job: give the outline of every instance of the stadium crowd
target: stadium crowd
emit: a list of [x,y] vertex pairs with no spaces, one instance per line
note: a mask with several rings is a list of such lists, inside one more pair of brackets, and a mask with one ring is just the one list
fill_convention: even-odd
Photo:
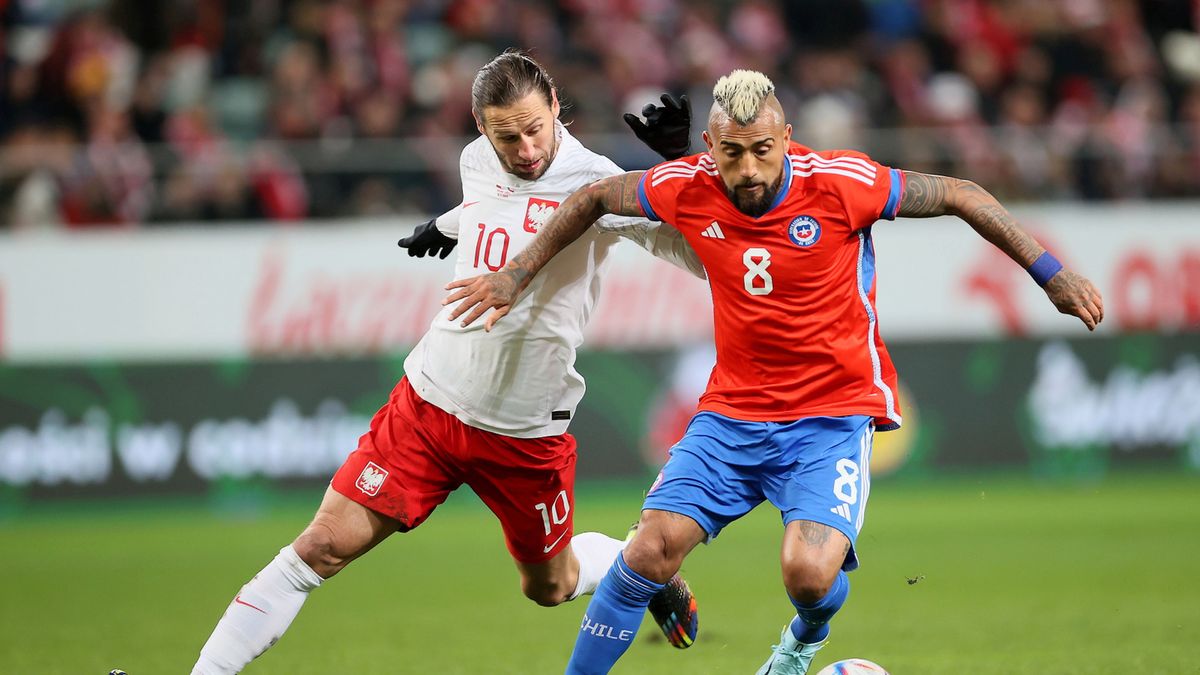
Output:
[[256,0],[70,1],[0,0],[0,227],[137,225],[203,221],[225,222],[440,212],[457,202],[457,155],[464,137],[476,134],[470,111],[470,84],[478,68],[505,47],[525,47],[546,65],[562,90],[573,132],[626,168],[646,167],[655,160],[624,127],[619,113],[637,110],[661,91],[688,92],[701,121],[714,79],[736,67],[758,69],[774,79],[798,140],[815,148],[853,147],[897,167],[973,178],[1004,199],[1124,199],[1200,197],[1200,0]]

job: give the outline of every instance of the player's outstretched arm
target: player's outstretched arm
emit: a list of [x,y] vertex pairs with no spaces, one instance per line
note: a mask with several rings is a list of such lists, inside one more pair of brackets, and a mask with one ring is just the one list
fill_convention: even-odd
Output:
[[1089,280],[1065,268],[1031,236],[1019,227],[1014,218],[990,193],[971,181],[956,178],[904,171],[905,185],[898,215],[905,217],[929,217],[941,215],[955,215],[967,222],[982,236],[1027,270],[1044,289],[1049,298],[1060,312],[1078,317],[1091,331],[1103,320],[1103,301],[1099,292]]
[[489,331],[496,322],[507,313],[520,292],[529,284],[533,277],[553,256],[580,237],[597,219],[606,214],[645,217],[637,197],[637,184],[643,172],[633,172],[611,176],[595,182],[575,192],[563,202],[542,227],[532,242],[498,272],[455,281],[445,287],[453,292],[443,301],[443,305],[461,301],[448,317],[452,320],[466,314],[461,325],[468,326],[490,309],[484,328]]

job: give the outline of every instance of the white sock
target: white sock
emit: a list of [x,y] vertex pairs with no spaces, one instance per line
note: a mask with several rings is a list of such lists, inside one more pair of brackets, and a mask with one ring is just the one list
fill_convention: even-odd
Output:
[[243,587],[227,609],[202,649],[199,658],[192,671],[192,675],[214,675],[239,672],[251,661],[271,646],[281,637],[300,610],[310,591],[318,587],[324,581],[298,555],[289,543],[268,565]]
[[571,542],[571,546],[580,566],[577,585],[574,591],[568,599],[573,600],[581,595],[593,593],[610,568],[625,545],[624,542],[597,532],[585,532],[574,536]]

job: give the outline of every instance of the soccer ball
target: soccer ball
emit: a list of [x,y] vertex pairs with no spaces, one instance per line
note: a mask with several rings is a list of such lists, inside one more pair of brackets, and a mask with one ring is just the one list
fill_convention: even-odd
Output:
[[835,662],[828,665],[819,671],[816,675],[888,675],[887,671],[882,667],[875,663],[864,659],[852,658]]

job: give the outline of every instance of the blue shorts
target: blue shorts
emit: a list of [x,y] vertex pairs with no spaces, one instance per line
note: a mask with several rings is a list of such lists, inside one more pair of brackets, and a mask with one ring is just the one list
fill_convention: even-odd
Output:
[[713,538],[726,526],[768,499],[781,513],[784,524],[803,519],[824,524],[844,533],[852,545],[842,568],[848,572],[859,566],[854,546],[864,519],[870,484],[869,465],[874,427],[870,416],[812,417],[789,423],[739,421],[712,412],[701,412],[693,417],[683,438],[670,450],[670,458],[644,500],[643,508],[683,514],[693,519]]

